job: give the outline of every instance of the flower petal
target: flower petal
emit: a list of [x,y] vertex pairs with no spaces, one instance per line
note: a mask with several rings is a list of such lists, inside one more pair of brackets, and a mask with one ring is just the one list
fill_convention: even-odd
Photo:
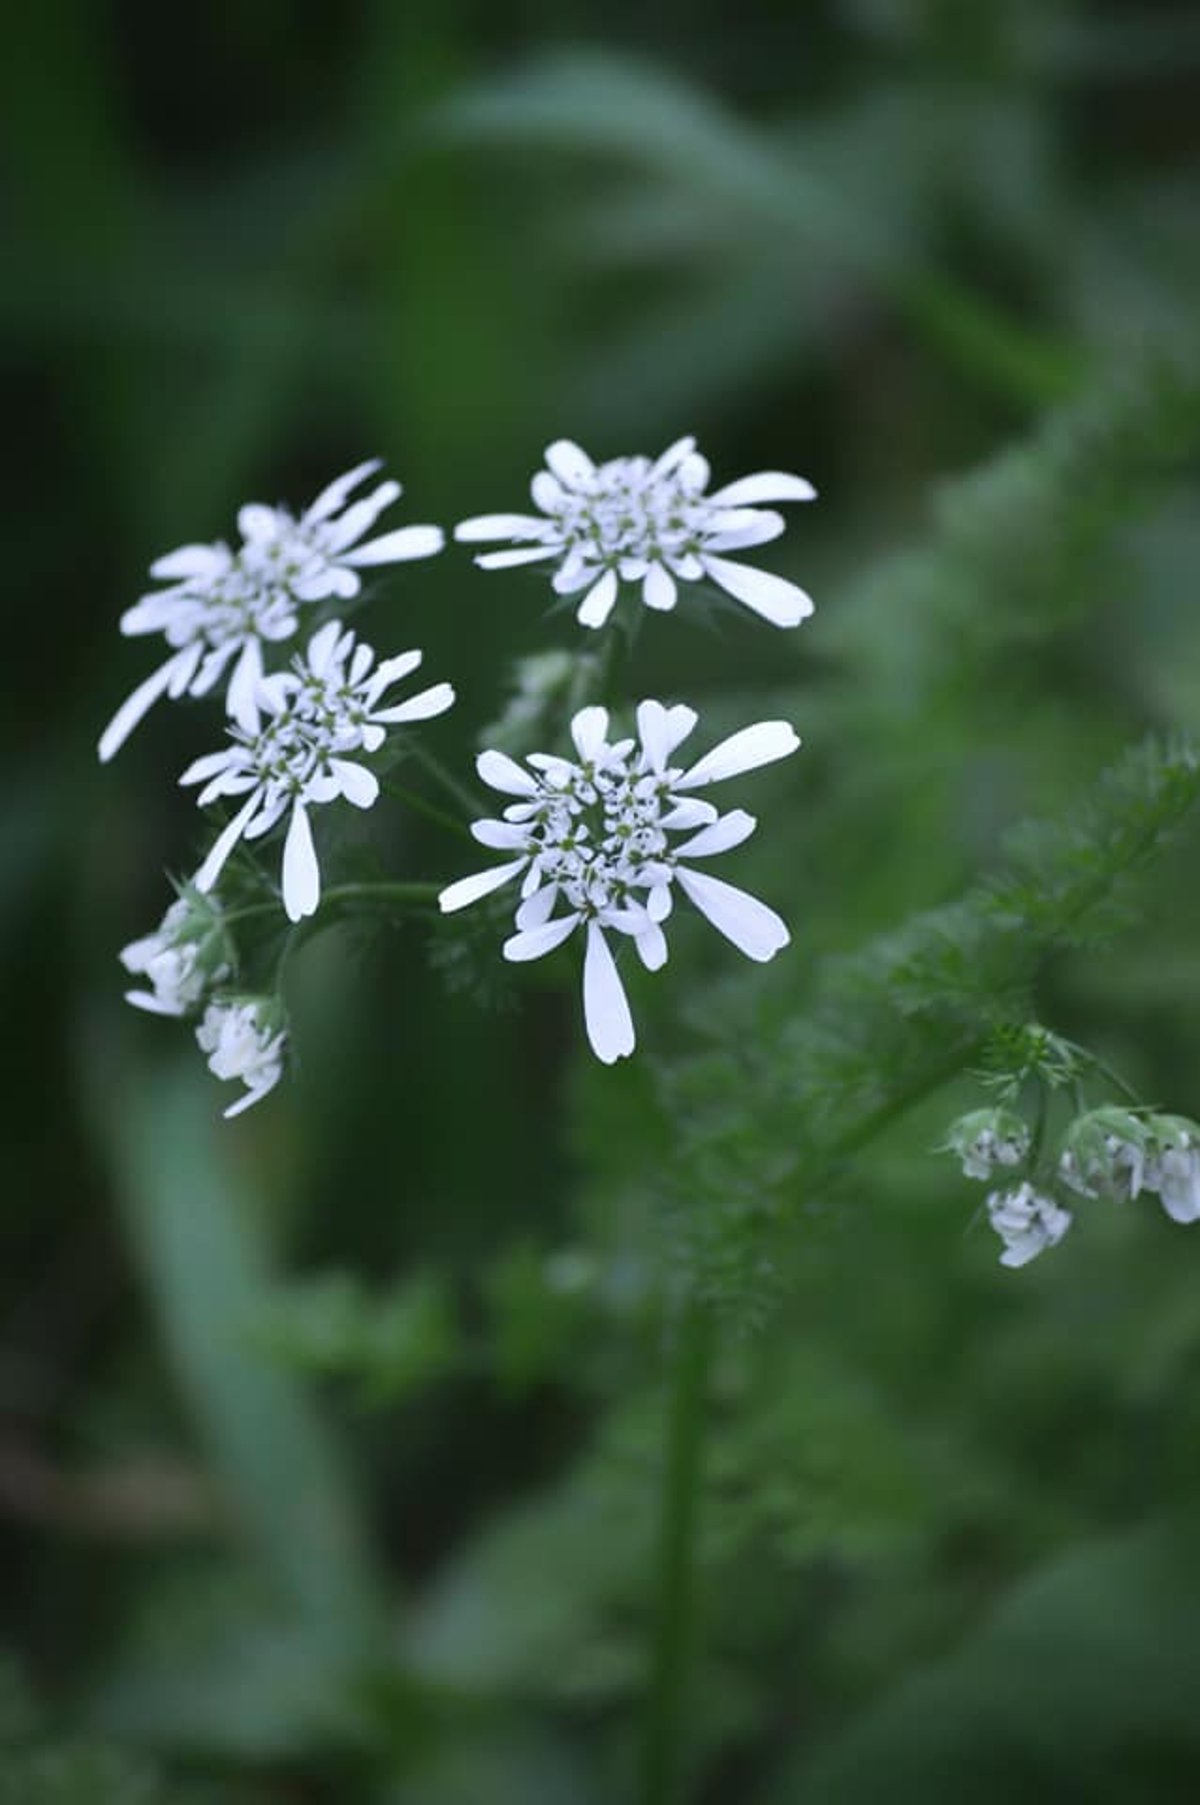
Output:
[[523,825],[483,818],[472,823],[470,829],[473,838],[479,843],[492,849],[506,850],[524,846],[529,837],[528,829]]
[[260,801],[260,790],[256,789],[238,812],[224,827],[210,851],[192,879],[193,884],[197,891],[204,893],[212,889],[245,826],[249,821]]
[[196,578],[210,580],[227,571],[232,560],[229,548],[220,542],[209,544],[189,544],[156,559],[149,568],[151,576],[156,578],[179,579]]
[[107,763],[157,700],[166,693],[185,662],[194,662],[194,648],[188,647],[174,655],[139,685],[118,709],[99,740],[98,755],[100,762]]
[[285,911],[291,921],[296,922],[315,913],[320,900],[320,874],[307,810],[303,802],[297,800],[293,806],[284,847],[282,870],[282,886]]
[[382,710],[374,711],[373,719],[378,722],[393,724],[432,718],[446,711],[455,703],[455,691],[450,684],[443,682],[418,693],[404,702]]
[[515,927],[523,933],[544,924],[553,912],[559,894],[558,885],[548,884],[536,890],[521,901],[515,916]]
[[705,550],[709,553],[741,550],[772,541],[783,534],[787,524],[782,515],[769,511],[734,510],[719,516],[705,529],[703,541]]
[[782,472],[769,471],[753,474],[730,483],[706,498],[713,504],[724,507],[784,501],[810,501],[816,498],[817,492],[812,483],[798,476]]
[[439,553],[445,545],[445,535],[439,527],[431,525],[413,525],[395,530],[341,554],[341,561],[356,567],[371,566],[390,562],[423,559]]
[[502,950],[504,958],[512,962],[528,962],[543,956],[556,948],[566,940],[580,921],[580,917],[576,912],[518,933],[505,941]]
[[363,810],[372,806],[378,798],[380,788],[378,779],[368,768],[351,760],[334,757],[329,760],[331,772],[338,778],[340,794],[353,806]]
[[698,714],[688,706],[680,704],[667,708],[658,700],[648,699],[638,705],[636,717],[639,737],[650,768],[659,775],[664,771],[670,757],[680,743],[692,732],[698,721]]
[[538,786],[534,778],[509,756],[497,750],[489,749],[480,753],[476,760],[476,769],[481,780],[491,788],[506,794],[519,795],[531,795],[537,792]]
[[594,760],[603,749],[608,728],[609,716],[607,709],[593,705],[579,710],[572,719],[570,728],[572,739],[581,760],[588,762]]
[[474,561],[480,569],[497,569],[513,567],[541,560],[557,554],[559,547],[555,545],[541,545],[531,548],[509,549],[477,555]]
[[691,901],[727,939],[749,958],[759,962],[766,962],[790,942],[790,933],[780,917],[766,905],[742,890],[708,874],[694,871],[681,865],[676,867],[676,878]]
[[595,465],[586,452],[573,441],[563,439],[554,442],[545,449],[545,466],[568,488],[574,488],[586,482],[595,472]]
[[642,597],[644,605],[656,611],[670,611],[676,605],[677,591],[675,580],[662,565],[656,563],[649,566],[642,584]]
[[463,543],[509,538],[539,538],[547,532],[548,522],[541,517],[517,513],[498,513],[465,519],[454,527],[454,540]]
[[528,861],[523,857],[514,861],[476,873],[450,884],[440,893],[438,901],[441,912],[450,913],[470,905],[508,882],[524,869]]
[[610,1064],[633,1053],[636,1040],[630,1009],[613,956],[600,926],[594,920],[588,924],[583,983],[583,994],[586,1028],[593,1051],[602,1062]]
[[744,810],[734,810],[703,828],[689,840],[675,848],[677,856],[690,858],[711,856],[729,849],[741,843],[755,831],[756,819]]
[[674,785],[675,790],[684,791],[728,778],[776,761],[794,752],[801,743],[793,728],[785,721],[759,722],[740,730],[721,742],[689,769]]
[[644,967],[652,971],[658,971],[668,960],[668,947],[666,938],[657,922],[652,921],[648,927],[635,938],[634,945]]
[[328,484],[318,495],[304,514],[307,521],[316,521],[328,518],[342,507],[352,489],[369,476],[382,467],[382,459],[374,458],[361,463]]
[[604,571],[597,582],[589,589],[577,611],[577,618],[581,624],[593,629],[598,629],[604,625],[612,610],[618,595],[618,580],[616,571],[610,568]]
[[737,600],[776,626],[787,628],[796,626],[813,612],[814,605],[810,597],[796,585],[783,578],[719,557],[704,555],[702,560],[706,573],[723,589]]

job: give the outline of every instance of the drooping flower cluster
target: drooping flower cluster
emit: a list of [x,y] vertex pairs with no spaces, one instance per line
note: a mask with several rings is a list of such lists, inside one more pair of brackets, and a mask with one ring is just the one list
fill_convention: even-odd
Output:
[[98,743],[101,761],[110,760],[159,697],[210,694],[227,675],[226,710],[237,719],[249,708],[264,672],[263,646],[290,640],[297,631],[303,606],[331,597],[350,598],[359,592],[363,567],[432,556],[444,546],[440,528],[411,525],[359,544],[381,512],[401,495],[401,485],[389,479],[353,502],[350,493],[381,466],[371,459],[330,483],[301,515],[255,503],[244,505],[237,518],[242,541],[236,551],[224,542],[187,545],[155,561],[150,575],[167,581],[168,587],[147,594],[121,617],[121,630],[127,637],[162,633],[172,650],[170,656],[138,686],[117,711]]
[[212,1074],[222,1081],[241,1081],[246,1092],[223,1111],[225,1118],[233,1118],[259,1101],[279,1082],[283,1071],[283,1053],[287,1036],[278,1004],[274,998],[234,997],[209,1004],[195,1035]]
[[[990,1191],[985,1202],[989,1221],[1004,1243],[1001,1264],[1020,1267],[1063,1238],[1074,1218],[1068,1203],[1079,1199],[1129,1201],[1144,1193],[1157,1194],[1167,1214],[1180,1224],[1200,1220],[1200,1127],[1185,1118],[1106,1105],[1075,1116],[1062,1137],[1057,1155],[1043,1156],[1028,1125],[1013,1108],[1003,1107],[972,1111],[955,1121],[942,1147],[960,1159],[965,1176],[987,1182],[1009,1174],[1017,1181]],[[1073,1054],[1069,1070],[1077,1075],[1081,1066]]]
[[361,810],[372,806],[380,792],[377,776],[355,756],[376,751],[384,742],[387,727],[440,715],[454,703],[452,686],[441,682],[399,703],[381,706],[386,690],[419,667],[423,654],[415,649],[375,665],[375,652],[335,619],[319,629],[289,670],[262,679],[230,735],[231,745],[193,761],[180,780],[183,785],[202,783],[199,806],[230,795],[245,799],[223,829],[193,880],[199,892],[211,891],[238,839],[258,840],[287,817],[282,866],[282,889],[285,911],[293,923],[315,912],[320,901],[320,872],[307,810],[342,798]]
[[990,1224],[1005,1244],[999,1263],[1010,1268],[1021,1267],[1061,1240],[1073,1221],[1071,1213],[1057,1204],[1053,1198],[1041,1193],[1027,1180],[1011,1190],[990,1192],[986,1201]]
[[560,596],[582,595],[576,618],[590,628],[602,628],[613,610],[622,583],[640,585],[642,603],[653,610],[668,611],[676,606],[678,584],[708,580],[775,626],[795,627],[812,612],[812,600],[797,585],[728,556],[772,541],[785,531],[784,517],[762,504],[815,499],[816,491],[806,479],[781,472],[759,472],[709,492],[710,468],[691,437],[684,437],[654,461],[644,456],[620,457],[598,465],[574,442],[560,439],[546,448],[546,467],[534,476],[531,493],[539,514],[493,514],[466,519],[455,528],[455,538],[465,542],[510,541],[508,548],[479,554],[475,562],[488,569],[555,560],[553,587]]
[[767,961],[790,940],[786,925],[765,904],[692,864],[738,845],[754,831],[755,819],[740,809],[724,815],[695,791],[784,757],[800,745],[794,730],[783,721],[761,722],[732,735],[687,769],[671,761],[699,719],[690,707],[645,700],[637,708],[637,738],[609,739],[609,712],[597,706],[578,711],[570,724],[577,759],[533,753],[524,768],[499,750],[484,751],[476,762],[480,777],[490,787],[513,798],[500,819],[477,820],[471,831],[481,844],[510,855],[504,863],[451,884],[439,897],[443,912],[456,911],[520,877],[521,899],[503,956],[518,963],[543,956],[582,928],[586,940],[583,992],[586,1027],[595,1054],[607,1064],[634,1051],[635,1035],[627,999],[606,934],[611,931],[631,941],[644,967],[657,971],[668,959],[663,924],[672,912],[675,884],[723,935],[751,959]]

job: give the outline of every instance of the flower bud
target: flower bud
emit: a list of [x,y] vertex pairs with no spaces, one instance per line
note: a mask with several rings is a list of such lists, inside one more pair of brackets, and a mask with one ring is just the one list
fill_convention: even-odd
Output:
[[1027,1158],[1030,1148],[1030,1132],[1023,1119],[1013,1111],[1003,1108],[989,1108],[966,1113],[953,1123],[943,1146],[961,1159],[964,1176],[987,1181],[998,1170],[1019,1166]]
[[1048,1247],[1057,1244],[1066,1233],[1073,1220],[1071,1213],[1060,1207],[1050,1198],[1037,1192],[1027,1180],[1014,1190],[992,1192],[986,1200],[990,1224],[1005,1244],[999,1263],[1012,1269],[1023,1266]]

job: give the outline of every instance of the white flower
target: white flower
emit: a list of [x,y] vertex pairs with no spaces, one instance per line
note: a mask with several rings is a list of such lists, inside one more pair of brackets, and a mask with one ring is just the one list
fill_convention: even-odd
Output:
[[215,912],[195,906],[199,899],[182,896],[169,906],[157,931],[129,944],[118,954],[127,971],[147,978],[151,989],[126,991],[126,1001],[151,1013],[179,1018],[198,1005],[206,989],[229,976],[230,968],[224,957],[224,936]]
[[278,1007],[272,999],[250,998],[210,1004],[196,1030],[196,1038],[212,1073],[221,1080],[241,1080],[247,1092],[222,1112],[227,1119],[236,1116],[260,1100],[277,1084],[283,1072],[283,1049],[287,1038],[286,1029],[278,1028]]
[[1164,1150],[1156,1164],[1153,1187],[1148,1182],[1147,1188],[1157,1189],[1164,1209],[1173,1220],[1184,1225],[1200,1219],[1200,1151],[1184,1133],[1175,1145]]
[[1005,1244],[999,1263],[1012,1268],[1023,1266],[1049,1246],[1057,1244],[1066,1233],[1073,1219],[1071,1213],[1055,1204],[1051,1198],[1038,1193],[1027,1180],[1014,1190],[991,1192],[986,1201],[991,1225]]
[[944,1146],[961,1160],[964,1176],[985,1181],[999,1168],[1020,1165],[1028,1156],[1030,1145],[1029,1129],[1022,1119],[1008,1108],[990,1108],[967,1113],[952,1124]]
[[100,760],[110,759],[158,698],[212,692],[234,660],[227,691],[227,710],[236,718],[243,713],[263,673],[262,643],[289,640],[297,631],[300,605],[333,596],[348,598],[359,593],[361,567],[430,556],[441,549],[445,538],[438,527],[412,525],[357,544],[382,511],[401,494],[400,484],[389,480],[346,506],[351,490],[381,466],[372,459],[329,484],[298,519],[285,509],[250,503],[237,516],[243,542],[236,552],[223,542],[187,545],[155,561],[150,574],[169,580],[169,587],[147,594],[121,617],[121,630],[127,637],[161,632],[173,649],[170,657],[134,690],[115,715],[99,741]]
[[584,594],[576,617],[587,627],[601,628],[615,604],[621,582],[640,583],[643,604],[659,611],[675,607],[678,583],[708,579],[775,626],[795,627],[814,610],[810,598],[795,584],[724,556],[768,542],[785,531],[784,517],[759,503],[813,500],[817,491],[806,479],[776,471],[753,474],[707,494],[710,468],[690,437],[678,440],[656,462],[642,456],[618,458],[597,466],[573,441],[560,440],[546,448],[546,468],[533,477],[532,496],[539,515],[497,514],[463,520],[454,531],[459,541],[509,540],[514,547],[477,556],[480,567],[496,568],[548,559],[559,560],[552,584],[560,595]]
[[329,621],[313,635],[304,658],[295,659],[292,669],[261,680],[224,750],[195,760],[179,781],[205,784],[197,800],[201,807],[225,795],[246,797],[219,837],[192,881],[198,891],[210,891],[239,838],[257,839],[289,816],[282,866],[283,905],[292,922],[315,912],[320,901],[320,876],[308,814],[309,805],[322,805],[341,797],[360,809],[370,808],[379,794],[378,779],[353,755],[377,750],[384,740],[386,726],[434,717],[453,705],[454,692],[447,683],[438,684],[398,704],[379,706],[385,691],[420,665],[423,654],[415,649],[374,666],[375,652],[337,621]]
[[668,958],[662,924],[671,912],[674,883],[737,949],[759,962],[771,959],[791,938],[782,920],[762,902],[690,864],[737,845],[754,831],[755,819],[740,809],[723,816],[695,790],[786,756],[801,743],[790,725],[781,721],[762,722],[735,733],[686,770],[669,761],[699,720],[692,708],[645,700],[637,708],[638,738],[608,742],[609,716],[603,707],[587,707],[576,713],[570,728],[578,760],[534,753],[525,769],[499,750],[484,751],[476,761],[479,775],[490,787],[515,798],[499,820],[478,820],[471,829],[478,842],[509,854],[507,862],[449,885],[438,898],[443,912],[456,911],[519,877],[523,878],[514,934],[502,948],[507,959],[524,962],[549,952],[582,926],[586,941],[583,992],[588,1037],[597,1056],[607,1064],[632,1052],[636,1041],[629,1007],[606,936],[606,929],[630,937],[644,966],[657,971]]

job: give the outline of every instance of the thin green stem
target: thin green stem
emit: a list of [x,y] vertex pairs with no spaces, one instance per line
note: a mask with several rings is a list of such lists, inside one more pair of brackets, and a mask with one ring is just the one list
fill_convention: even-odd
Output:
[[1089,1065],[1120,1094],[1137,1109],[1143,1107],[1142,1101],[1135,1089],[1101,1058],[1085,1048],[1077,1048]]
[[669,1382],[659,1531],[657,1612],[651,1662],[641,1793],[642,1805],[678,1805],[686,1769],[686,1720],[694,1666],[696,1615],[696,1543],[703,1461],[703,1437],[712,1330],[709,1314],[695,1298],[687,1299],[677,1324]]
[[411,791],[389,779],[383,779],[380,786],[388,796],[430,819],[460,837],[471,838],[469,830],[462,822]]
[[[322,894],[322,907],[332,902],[364,900],[371,901],[434,902],[443,886],[434,882],[380,880],[346,883],[325,889]],[[279,914],[280,904],[278,898],[246,906],[225,913],[222,920],[227,924],[252,917]]]
[[480,800],[454,776],[418,735],[404,739],[404,746],[424,767],[445,792],[452,797],[463,811],[468,821],[478,819],[480,814]]

